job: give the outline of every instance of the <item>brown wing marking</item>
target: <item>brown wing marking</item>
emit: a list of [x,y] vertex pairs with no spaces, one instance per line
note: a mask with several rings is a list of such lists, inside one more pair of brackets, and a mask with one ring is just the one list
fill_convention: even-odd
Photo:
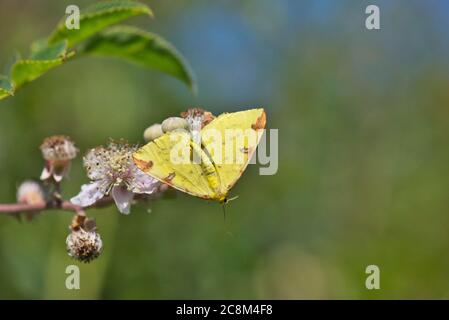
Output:
[[266,124],[266,115],[264,111],[262,113],[257,119],[255,123],[251,125],[251,128],[254,130],[264,129]]
[[153,162],[151,160],[147,162],[139,159],[134,158],[134,161],[138,168],[144,172],[146,172],[150,171],[153,166]]

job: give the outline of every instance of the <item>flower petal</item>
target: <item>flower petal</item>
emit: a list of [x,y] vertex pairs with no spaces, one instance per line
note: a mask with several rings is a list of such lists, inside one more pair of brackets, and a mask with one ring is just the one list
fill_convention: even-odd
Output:
[[100,199],[104,197],[107,189],[107,184],[100,180],[98,181],[83,185],[79,194],[71,199],[71,202],[76,205],[84,207],[89,206],[93,204]]
[[40,179],[41,180],[45,180],[49,179],[52,175],[52,174],[48,167],[46,166],[45,166],[41,174]]
[[53,172],[53,177],[56,182],[60,182],[65,177],[67,177],[70,170],[70,165],[71,167],[70,161],[67,161],[67,162],[60,164],[59,165],[54,167]]
[[130,190],[135,193],[142,193],[151,194],[157,191],[161,183],[156,179],[146,174],[133,164],[133,179],[131,183],[130,184]]
[[102,147],[98,147],[90,150],[83,159],[84,165],[87,171],[87,175],[89,179],[94,180],[99,180],[107,178],[107,173],[108,167],[105,162],[105,156],[106,149]]
[[131,202],[134,196],[134,193],[126,188],[127,187],[118,186],[114,186],[112,190],[112,196],[114,200],[119,211],[124,214],[129,214],[130,212]]

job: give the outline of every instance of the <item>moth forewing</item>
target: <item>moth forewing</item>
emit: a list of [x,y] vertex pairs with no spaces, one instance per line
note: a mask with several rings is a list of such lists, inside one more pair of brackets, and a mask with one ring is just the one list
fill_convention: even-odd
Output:
[[191,139],[190,135],[187,131],[183,130],[169,133],[170,137],[170,141],[175,142],[175,143],[170,150],[170,160],[172,164],[187,164],[191,163],[191,150],[190,143]]
[[219,164],[223,163],[223,139],[222,135],[220,131],[213,128],[209,129],[201,130],[201,138],[202,144],[207,153],[215,164]]
[[257,145],[258,141],[258,132],[251,129],[226,129],[225,132],[225,143],[224,147],[225,151],[225,164],[233,164],[244,165],[248,160],[248,155],[252,154],[253,150]]
[[[247,144],[250,145],[254,145],[254,149],[249,151],[248,155],[249,155],[248,163],[251,164],[256,164],[257,160],[260,156],[260,151],[259,149],[261,146],[265,148],[266,146],[266,130],[264,129],[262,130],[257,130],[256,139],[255,144]],[[258,150],[257,155],[256,157],[256,149]]]

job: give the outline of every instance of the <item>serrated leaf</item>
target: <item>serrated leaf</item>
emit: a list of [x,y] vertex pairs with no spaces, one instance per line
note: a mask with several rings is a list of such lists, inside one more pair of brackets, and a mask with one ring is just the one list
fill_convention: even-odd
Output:
[[[7,76],[9,77],[10,76],[10,72],[12,67],[17,61],[21,59],[21,54],[17,51],[15,51],[13,55],[9,58],[4,66],[3,73]],[[0,77],[5,77],[2,75],[0,75]]]
[[67,52],[68,45],[66,40],[61,41],[50,45],[45,40],[41,40],[33,43],[31,47],[30,59],[35,60],[50,60],[60,58],[65,56]]
[[7,77],[2,75],[0,75],[0,100],[13,95],[13,88],[11,83]]
[[179,52],[168,42],[158,35],[130,26],[115,26],[100,33],[88,41],[84,47],[80,50],[80,53],[107,56],[114,56],[122,58],[146,67],[164,72],[173,76],[184,82],[194,91],[196,86],[193,73],[189,65]]
[[32,81],[56,66],[62,64],[62,59],[55,59],[53,60],[21,60],[16,63],[13,67],[12,74],[12,78],[14,85],[15,89],[19,88],[24,84],[28,82]]
[[74,53],[67,53],[67,42],[66,40],[46,46],[42,43],[35,43],[31,50],[32,52],[29,59],[19,60],[12,66],[11,73],[11,78],[13,85],[15,91],[24,84],[33,80],[39,77],[48,71],[61,64]]
[[195,83],[193,75],[187,63],[174,47],[159,36],[131,27],[116,27],[108,30],[104,29],[125,19],[142,14],[152,15],[151,8],[139,2],[127,0],[114,0],[95,4],[81,12],[80,21],[81,28],[77,30],[68,30],[65,25],[65,19],[60,22],[57,28],[48,39],[36,41],[32,45],[29,59],[14,58],[12,66],[6,72],[9,76],[0,76],[0,99],[13,95],[17,89],[63,63],[74,55],[74,51],[68,51],[72,47],[89,38],[80,49],[82,53],[120,57],[149,68],[156,69],[171,75],[181,80],[195,90]]
[[65,22],[65,18],[61,21],[49,39],[49,43],[54,43],[66,39],[70,48],[107,27],[134,16],[145,14],[152,16],[152,12],[150,8],[144,4],[138,2],[125,0],[116,0],[112,1],[97,3],[80,12],[80,29],[67,29]]

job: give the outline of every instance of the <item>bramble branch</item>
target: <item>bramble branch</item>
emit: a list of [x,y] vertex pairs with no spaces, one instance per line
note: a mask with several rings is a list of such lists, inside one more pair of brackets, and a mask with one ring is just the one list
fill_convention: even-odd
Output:
[[132,146],[124,141],[116,142],[112,141],[105,147],[101,146],[91,149],[83,158],[83,164],[86,169],[89,182],[81,186],[80,192],[69,201],[62,198],[61,182],[68,174],[72,161],[79,151],[69,137],[61,135],[55,135],[45,139],[40,147],[45,163],[39,181],[31,180],[23,181],[17,189],[17,203],[0,204],[0,214],[10,214],[20,219],[23,212],[27,220],[32,220],[35,215],[45,210],[58,210],[71,212],[73,216],[69,234],[66,239],[66,244],[68,255],[82,262],[89,262],[98,257],[102,251],[102,241],[97,229],[95,220],[87,217],[85,210],[104,207],[115,204],[119,212],[126,214],[130,213],[130,207],[137,201],[145,202],[159,198],[167,190],[168,186],[149,176],[142,173],[133,161],[132,155],[137,150],[137,146]]
[[69,201],[64,201],[58,204],[52,203],[28,204],[15,203],[9,204],[0,204],[0,214],[5,213],[12,213],[33,212],[47,210],[59,210],[78,213],[87,209],[96,208],[101,208],[106,207],[114,203],[112,197],[106,197],[101,199],[91,206],[85,207],[78,206],[74,204]]

